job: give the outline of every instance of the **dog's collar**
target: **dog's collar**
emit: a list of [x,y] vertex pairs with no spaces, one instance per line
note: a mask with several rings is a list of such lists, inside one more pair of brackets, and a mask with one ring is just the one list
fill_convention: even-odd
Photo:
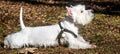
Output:
[[72,31],[62,27],[61,22],[58,23],[61,30],[60,33],[59,33],[57,38],[58,40],[59,45],[61,45],[60,39],[62,38],[62,34],[65,32],[67,32],[71,34],[76,38],[77,38],[77,35],[73,32]]

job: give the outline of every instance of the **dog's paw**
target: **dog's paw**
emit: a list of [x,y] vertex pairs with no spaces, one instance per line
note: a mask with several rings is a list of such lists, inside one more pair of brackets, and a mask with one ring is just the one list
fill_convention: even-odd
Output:
[[92,43],[91,48],[96,48],[97,46],[93,44]]

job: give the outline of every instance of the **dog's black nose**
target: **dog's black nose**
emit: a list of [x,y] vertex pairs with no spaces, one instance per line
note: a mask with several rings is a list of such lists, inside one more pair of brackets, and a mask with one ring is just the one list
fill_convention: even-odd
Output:
[[90,9],[88,11],[92,13],[94,13],[94,10]]
[[91,10],[92,13],[94,13],[94,10]]

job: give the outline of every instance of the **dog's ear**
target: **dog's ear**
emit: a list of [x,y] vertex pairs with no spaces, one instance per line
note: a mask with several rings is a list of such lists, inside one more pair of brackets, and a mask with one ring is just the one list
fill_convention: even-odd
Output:
[[72,16],[72,8],[71,7],[67,7],[66,5],[67,13],[69,16]]

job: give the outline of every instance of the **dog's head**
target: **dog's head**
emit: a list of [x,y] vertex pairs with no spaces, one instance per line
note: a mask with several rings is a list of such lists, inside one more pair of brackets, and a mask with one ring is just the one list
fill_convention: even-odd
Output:
[[75,5],[77,6],[67,7],[66,6],[67,11],[67,15],[71,17],[72,18],[74,23],[78,24],[82,24],[83,25],[87,24],[93,19],[94,15],[92,12],[92,10],[87,10],[85,9],[85,5]]

